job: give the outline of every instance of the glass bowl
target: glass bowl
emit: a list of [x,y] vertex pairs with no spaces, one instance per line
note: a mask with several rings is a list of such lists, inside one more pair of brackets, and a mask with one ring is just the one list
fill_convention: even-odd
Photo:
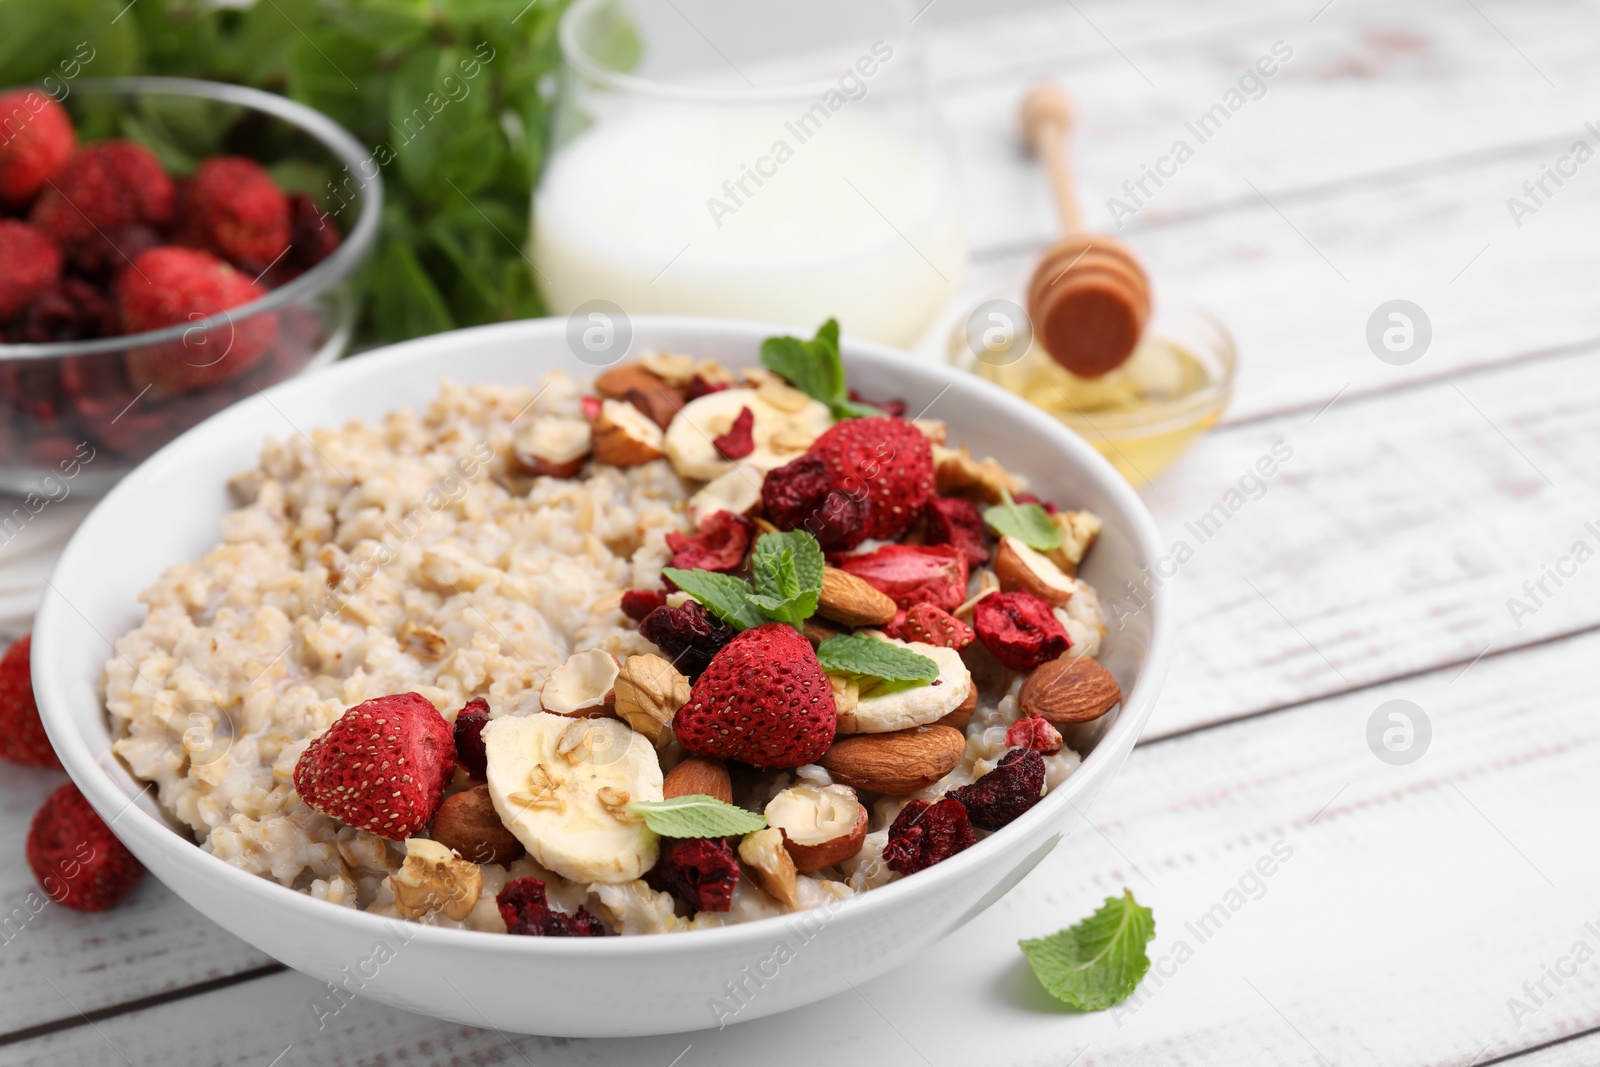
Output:
[[[382,182],[374,159],[353,136],[321,113],[277,95],[230,84],[159,76],[75,80],[48,92],[71,113],[82,144],[118,137],[142,142],[180,182],[197,155],[249,155],[266,165],[280,181],[308,194],[343,231],[342,242],[326,258],[252,302],[201,319],[139,334],[47,343],[0,343],[0,492],[55,501],[71,492],[96,496],[167,441],[242,397],[344,354],[352,335],[356,308],[349,280],[374,247],[381,212]],[[182,360],[193,388],[162,390],[130,384],[129,361]],[[237,372],[212,370],[230,357],[247,364]]]
[[1135,487],[1147,484],[1168,468],[1205,431],[1217,423],[1231,398],[1237,365],[1237,350],[1231,333],[1211,314],[1181,300],[1161,297],[1136,350],[1124,365],[1098,379],[1082,379],[1063,368],[1035,340],[1020,302],[1021,292],[997,295],[977,306],[951,333],[948,350],[951,362],[1015,393],[1059,419],[1100,452]]

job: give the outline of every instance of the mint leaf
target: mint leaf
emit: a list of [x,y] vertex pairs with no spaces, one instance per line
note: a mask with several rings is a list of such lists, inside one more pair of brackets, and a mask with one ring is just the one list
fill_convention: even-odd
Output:
[[1121,1002],[1132,994],[1151,964],[1144,948],[1155,934],[1152,910],[1138,905],[1130,891],[1125,890],[1123,898],[1110,897],[1094,914],[1071,927],[1044,938],[1018,942],[1038,980],[1052,996],[1080,1010],[1099,1011]]
[[1062,544],[1063,532],[1041,505],[1031,503],[1017,504],[1008,491],[1002,487],[1002,503],[988,508],[982,513],[985,521],[999,536],[1011,536],[1038,551],[1049,551]]
[[836,420],[855,418],[882,417],[884,414],[883,410],[873,405],[845,398],[833,401],[829,404],[830,412]]
[[828,672],[870,676],[888,681],[930,683],[939,676],[939,667],[934,660],[903,647],[862,634],[834,636],[821,642],[816,651],[819,663]]
[[785,532],[764,534],[757,539],[752,556],[752,571],[757,595],[754,599],[774,620],[788,622],[797,628],[816,611],[821,589],[825,559],[819,544],[814,536],[803,529]]
[[660,836],[678,838],[713,838],[747,834],[764,828],[767,824],[763,815],[740,808],[705,794],[691,794],[658,801],[645,801],[629,803],[629,810],[642,815],[648,828]]
[[662,574],[719,618],[740,630],[751,628],[769,621],[765,614],[752,601],[751,589],[747,583],[730,575],[698,569],[692,570],[664,567]]
[[829,318],[810,341],[788,336],[768,338],[763,342],[760,356],[763,366],[784,378],[792,385],[814,399],[828,406],[834,419],[880,416],[884,413],[877,407],[848,399],[846,379],[839,348],[839,326],[837,320]]

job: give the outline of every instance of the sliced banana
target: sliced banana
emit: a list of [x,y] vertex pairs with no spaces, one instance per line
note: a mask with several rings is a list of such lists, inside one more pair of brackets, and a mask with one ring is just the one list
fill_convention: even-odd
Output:
[[621,883],[636,879],[656,863],[659,839],[627,805],[632,802],[658,800],[663,798],[663,777],[653,745],[623,723],[608,718],[577,719],[544,713],[495,719],[484,727],[482,736],[487,752],[487,783],[494,806],[504,824],[539,863],[567,879],[581,883]]
[[889,682],[868,678],[858,678],[859,694],[854,706],[846,710],[841,703],[837,721],[838,732],[842,734],[883,733],[933,723],[954,711],[966,698],[973,684],[970,673],[957,650],[918,642],[906,642],[885,638],[889,642],[934,660],[940,670],[936,682],[914,684]]
[[666,431],[664,450],[678,475],[707,482],[729,471],[735,465],[717,452],[712,439],[728,430],[744,406],[752,411],[754,451],[737,462],[765,472],[787,463],[802,452],[833,423],[827,406],[798,394],[805,402],[786,405],[796,411],[775,405],[757,390],[740,388],[710,393],[687,404],[674,416]]

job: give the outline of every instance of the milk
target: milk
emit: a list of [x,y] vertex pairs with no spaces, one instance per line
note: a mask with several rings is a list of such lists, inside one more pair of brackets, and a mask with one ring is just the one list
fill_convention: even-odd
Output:
[[845,332],[899,346],[911,345],[955,292],[965,258],[958,213],[944,168],[927,147],[873,116],[844,110],[829,114],[797,104],[724,109],[665,104],[596,124],[569,142],[552,160],[535,195],[533,249],[539,284],[553,313],[566,314],[589,300],[608,299],[630,313],[686,313],[775,321],[808,333],[830,316],[838,318]]

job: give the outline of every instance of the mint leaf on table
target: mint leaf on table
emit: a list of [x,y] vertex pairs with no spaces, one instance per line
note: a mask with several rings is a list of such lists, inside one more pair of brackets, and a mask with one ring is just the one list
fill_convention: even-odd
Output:
[[1133,993],[1151,965],[1144,946],[1155,936],[1152,910],[1139,905],[1127,889],[1121,898],[1111,897],[1094,914],[1075,925],[1044,938],[1018,941],[1038,981],[1057,999],[1080,1010],[1101,1011],[1123,1001]]
[[903,647],[862,634],[833,636],[821,642],[817,649],[818,661],[826,672],[843,673],[873,677],[893,682],[931,682],[939,676],[939,667],[934,660]]
[[678,838],[713,838],[747,834],[765,828],[766,821],[763,815],[740,808],[705,794],[689,794],[659,801],[642,801],[629,804],[629,810],[642,815],[648,828],[660,836]]
[[763,365],[815,400],[827,405],[835,419],[877,416],[883,413],[876,407],[849,399],[845,375],[839,348],[839,326],[837,320],[829,318],[810,342],[789,336],[770,337],[762,343],[760,358]]
[[998,535],[1013,537],[1037,551],[1048,551],[1059,547],[1063,538],[1062,530],[1040,505],[1032,503],[1017,504],[1008,491],[1002,487],[1002,502],[986,509],[983,514],[984,520]]
[[740,630],[752,628],[770,620],[753,601],[752,590],[746,582],[734,576],[700,569],[688,570],[664,566],[662,574],[719,618]]

